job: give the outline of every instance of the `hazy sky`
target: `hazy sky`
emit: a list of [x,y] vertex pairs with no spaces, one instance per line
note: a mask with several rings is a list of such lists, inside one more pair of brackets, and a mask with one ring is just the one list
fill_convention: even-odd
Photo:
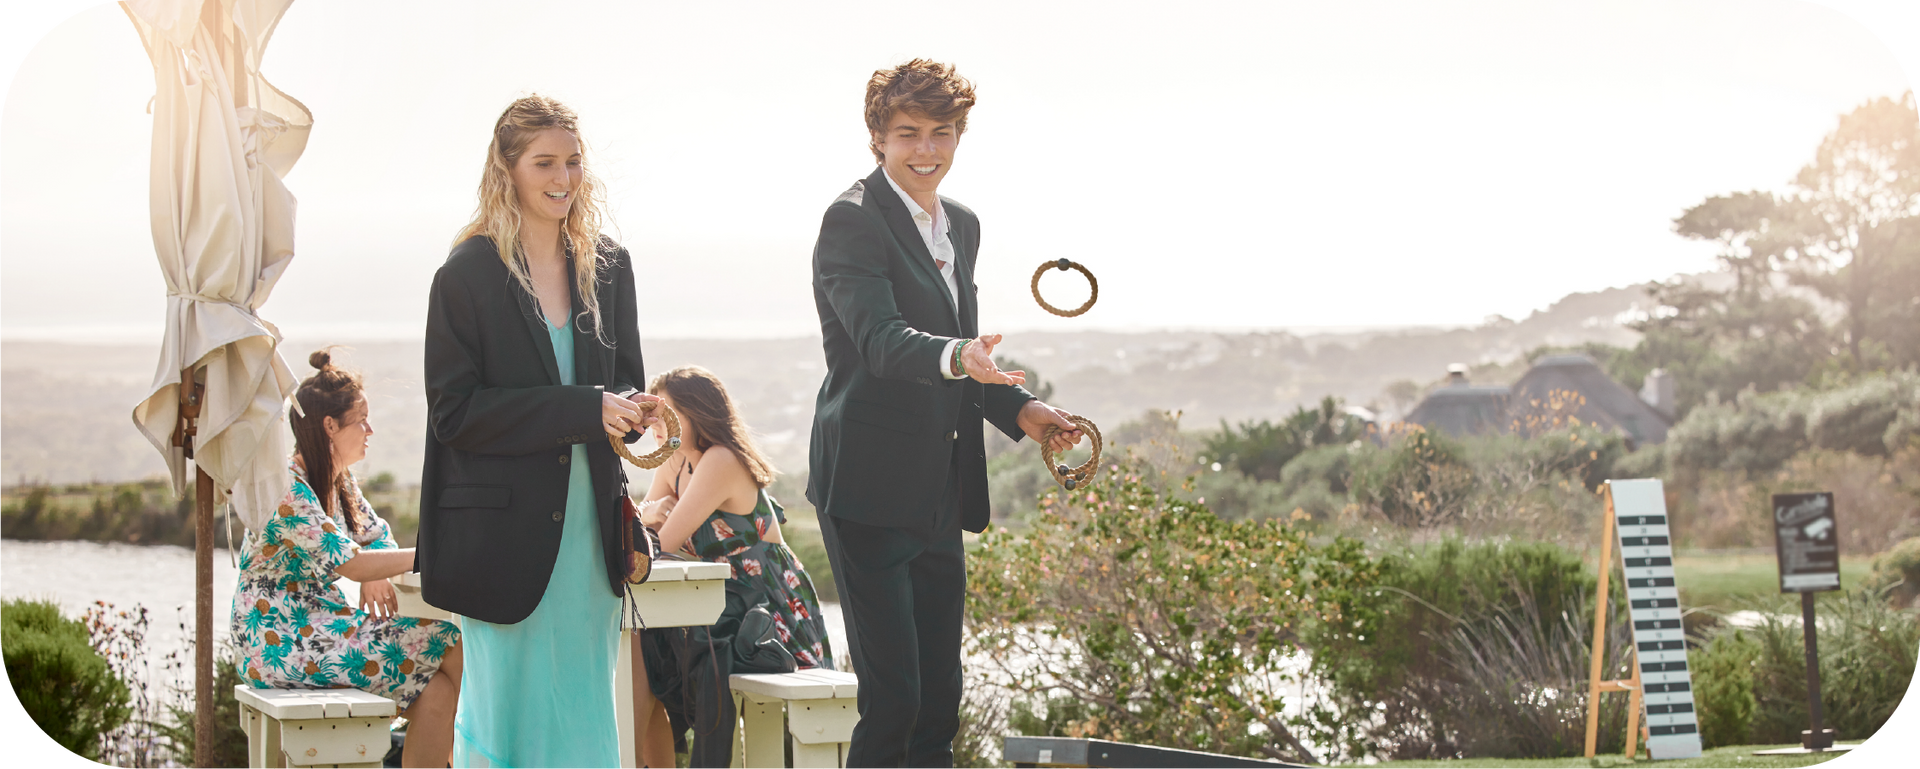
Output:
[[[1775,1],[1606,3],[1474,2],[1223,4],[990,2],[875,6],[828,11],[792,3],[295,2],[268,48],[264,74],[316,115],[309,148],[287,181],[299,201],[298,256],[262,314],[298,336],[417,336],[430,277],[469,214],[491,123],[510,99],[533,91],[559,97],[582,113],[591,162],[608,181],[616,230],[643,270],[643,336],[785,336],[817,330],[807,275],[811,248],[826,203],[872,168],[859,103],[867,75],[915,54],[956,62],[981,95],[942,192],[973,207],[984,223],[978,275],[984,330],[1299,327],[1476,323],[1492,312],[1519,318],[1565,294],[1712,268],[1712,247],[1673,236],[1671,218],[1709,194],[1783,187],[1845,110],[1911,86],[1894,51],[1858,18],[1920,21],[1909,9],[1837,11],[1816,3]],[[8,31],[5,64],[15,65],[0,119],[0,334],[11,337],[158,339],[163,290],[146,222],[152,71],[131,24],[116,6],[70,3],[31,33]],[[1099,306],[1078,320],[1048,317],[1030,299],[1026,282],[1037,264],[1064,255],[1088,265],[1102,281]],[[1054,275],[1045,285],[1057,305],[1085,297],[1075,275]]]

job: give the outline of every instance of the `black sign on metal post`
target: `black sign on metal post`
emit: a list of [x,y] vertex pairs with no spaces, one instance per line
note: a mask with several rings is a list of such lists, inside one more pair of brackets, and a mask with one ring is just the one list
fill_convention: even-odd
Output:
[[1801,593],[1811,729],[1803,732],[1803,748],[1815,751],[1831,749],[1834,742],[1834,731],[1823,727],[1823,713],[1820,690],[1815,613],[1815,592],[1840,590],[1838,533],[1832,493],[1827,492],[1773,495],[1772,502],[1781,592]]

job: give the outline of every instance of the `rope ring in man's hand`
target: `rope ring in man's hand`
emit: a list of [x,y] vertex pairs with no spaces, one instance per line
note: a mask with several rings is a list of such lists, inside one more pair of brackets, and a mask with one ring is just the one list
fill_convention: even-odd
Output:
[[[1063,317],[1076,317],[1088,311],[1098,299],[1098,282],[1087,267],[1063,257],[1054,261],[1045,262],[1036,269],[1031,282],[1031,292],[1037,303],[1050,313]],[[1042,275],[1049,269],[1065,270],[1070,269],[1077,270],[1085,276],[1090,288],[1090,295],[1084,304],[1073,310],[1062,310],[1050,304],[1041,297],[1039,285]]]
[[643,469],[654,469],[663,464],[671,454],[681,446],[681,432],[678,419],[673,409],[658,401],[646,401],[635,405],[642,411],[651,410],[657,407],[662,411],[661,422],[669,439],[653,452],[637,457],[630,452],[621,437],[608,435],[609,443],[617,454],[627,461]]
[[1053,478],[1069,491],[1086,486],[1097,472],[1102,454],[1103,442],[1098,427],[1087,418],[1071,414],[1066,418],[1082,431],[1091,442],[1092,455],[1086,462],[1076,467],[1069,467],[1063,463],[1057,463],[1050,440],[1063,432],[1057,425],[1049,425],[1045,431],[1041,441],[1042,458]]

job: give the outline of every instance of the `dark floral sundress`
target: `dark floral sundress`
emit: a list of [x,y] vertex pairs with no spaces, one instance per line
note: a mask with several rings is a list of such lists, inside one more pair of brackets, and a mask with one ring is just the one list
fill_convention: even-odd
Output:
[[682,550],[686,554],[710,562],[731,564],[733,579],[763,596],[773,617],[776,637],[794,656],[800,668],[833,668],[831,649],[817,595],[808,575],[793,551],[783,543],[763,540],[777,520],[784,521],[784,509],[762,488],[755,508],[745,516],[716,510],[694,532]]
[[340,514],[327,514],[297,464],[289,463],[294,483],[282,503],[259,532],[248,531],[242,550],[232,615],[232,638],[237,648],[239,675],[252,688],[356,688],[395,700],[403,709],[409,706],[440,667],[444,654],[460,641],[460,629],[448,621],[406,617],[378,619],[350,604],[335,582],[343,578],[333,570],[363,550],[396,548],[388,524],[375,513],[349,474],[352,498],[344,503],[356,506],[367,525],[355,534]]

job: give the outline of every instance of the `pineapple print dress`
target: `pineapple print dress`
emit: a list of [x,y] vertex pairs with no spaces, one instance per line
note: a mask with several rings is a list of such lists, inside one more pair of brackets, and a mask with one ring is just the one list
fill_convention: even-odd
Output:
[[392,699],[403,709],[409,706],[439,668],[444,654],[460,640],[460,630],[449,622],[407,617],[376,619],[349,603],[335,582],[342,578],[333,571],[363,549],[391,549],[397,547],[387,523],[374,512],[349,473],[350,501],[366,524],[359,532],[352,532],[341,515],[326,513],[297,463],[289,463],[294,485],[261,532],[248,531],[240,558],[239,584],[234,597],[231,633],[237,648],[240,678],[254,688],[355,688]]

